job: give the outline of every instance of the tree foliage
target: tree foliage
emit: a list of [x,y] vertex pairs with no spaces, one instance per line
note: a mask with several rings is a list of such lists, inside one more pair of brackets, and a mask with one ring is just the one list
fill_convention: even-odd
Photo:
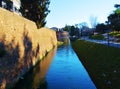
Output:
[[116,15],[117,14],[120,14],[120,8],[119,8],[115,10]]
[[46,19],[47,16],[50,11],[48,8],[49,8],[50,1],[48,0],[21,0],[21,6],[20,11],[24,17],[31,20],[35,22],[38,28],[44,27],[46,23],[45,19]]
[[113,11],[113,13],[108,16],[108,20],[109,24],[112,29],[112,30],[119,31],[120,31],[120,4],[116,4],[113,6],[117,9]]
[[82,29],[84,27],[89,27],[87,23],[86,22],[82,22],[78,24],[79,29]]
[[64,31],[65,31],[69,32],[71,28],[71,26],[67,25],[64,27]]
[[111,30],[120,31],[120,9],[116,9],[113,13],[108,16],[108,21],[110,25],[110,27],[113,29]]
[[114,6],[115,8],[119,8],[120,6],[120,4],[115,4]]
[[103,23],[99,24],[97,24],[96,28],[96,32],[101,33],[105,33],[106,31],[107,29],[108,31],[108,26]]
[[67,25],[64,27],[64,31],[68,31],[70,36],[74,36],[79,37],[80,33],[79,35],[79,28],[74,26]]

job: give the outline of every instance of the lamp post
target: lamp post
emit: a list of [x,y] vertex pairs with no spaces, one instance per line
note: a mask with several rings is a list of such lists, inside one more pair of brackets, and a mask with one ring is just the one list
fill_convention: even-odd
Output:
[[107,39],[108,43],[107,41],[109,47],[109,31],[107,34],[107,37],[108,35]]
[[[107,43],[109,47],[109,29],[107,32]],[[109,21],[107,21],[105,22],[108,28],[109,28]]]

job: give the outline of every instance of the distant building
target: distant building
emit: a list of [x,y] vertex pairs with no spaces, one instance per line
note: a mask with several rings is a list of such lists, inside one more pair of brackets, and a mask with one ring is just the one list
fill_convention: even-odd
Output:
[[58,28],[56,27],[51,27],[53,28],[49,28],[55,31],[58,31]]
[[51,27],[53,28],[49,28],[55,31],[63,31],[63,28]]
[[20,0],[12,0],[13,2],[13,11],[17,12],[18,14],[19,12],[19,11],[21,4]]
[[56,32],[57,38],[58,41],[63,41],[64,43],[65,38],[69,38],[69,33],[66,31],[58,31]]
[[0,0],[0,7],[2,7],[6,9],[17,13],[20,14],[19,10],[21,5],[21,4],[20,0],[7,0],[9,1],[4,0]]
[[64,30],[63,28],[51,27],[53,28],[49,28],[51,29],[55,31],[56,31],[57,40],[60,41],[64,41],[65,38],[69,37],[69,33],[65,31]]
[[84,26],[80,29],[80,32],[81,36],[89,36],[89,35],[94,33],[94,29]]

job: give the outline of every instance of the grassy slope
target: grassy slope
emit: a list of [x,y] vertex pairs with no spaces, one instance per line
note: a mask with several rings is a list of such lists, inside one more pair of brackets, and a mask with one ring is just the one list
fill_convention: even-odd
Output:
[[120,82],[120,49],[115,48],[106,46],[104,45],[94,43],[78,40],[73,43],[72,44],[73,48],[76,52],[81,61],[86,68],[94,82],[98,89],[120,89],[120,84],[119,86]]

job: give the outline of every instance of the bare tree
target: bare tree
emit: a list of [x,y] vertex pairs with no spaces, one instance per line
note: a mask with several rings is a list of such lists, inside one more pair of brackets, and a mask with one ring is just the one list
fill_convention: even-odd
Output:
[[88,22],[82,22],[78,24],[78,28],[80,29],[85,26],[85,27],[89,27],[87,23]]
[[90,16],[90,23],[92,28],[95,28],[98,23],[97,21],[97,17],[95,16]]

